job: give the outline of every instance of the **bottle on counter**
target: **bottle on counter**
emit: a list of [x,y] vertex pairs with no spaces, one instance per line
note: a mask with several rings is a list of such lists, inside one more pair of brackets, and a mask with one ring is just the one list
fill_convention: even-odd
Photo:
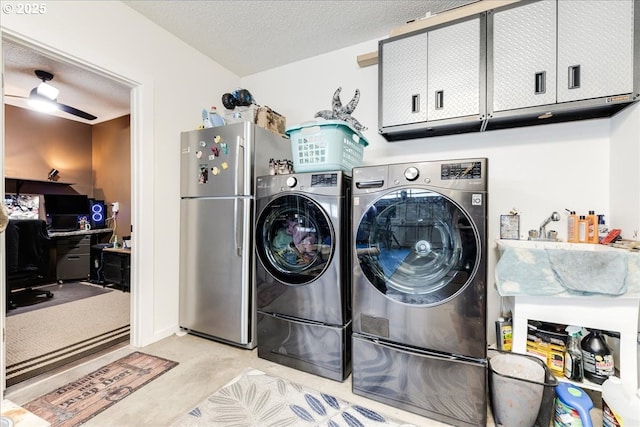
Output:
[[607,236],[608,232],[608,228],[605,222],[603,213],[596,216],[598,216],[598,241],[600,242]]
[[594,211],[590,209],[586,218],[588,222],[587,237],[587,242],[590,243],[595,243],[595,244],[599,243],[598,234],[598,218]]
[[597,384],[602,384],[606,379],[615,374],[614,369],[614,361],[612,351],[608,345],[601,331],[593,328],[582,340],[581,343],[584,377],[589,380]]
[[578,224],[578,242],[583,243],[587,243],[588,235],[588,222],[586,218],[586,216],[582,215],[579,217]]
[[575,211],[569,211],[568,219],[567,220],[568,230],[567,241],[571,243],[578,243],[578,217]]
[[565,353],[565,359],[564,374],[566,378],[576,382],[582,382],[584,378],[582,352],[579,345],[581,332],[581,328],[576,326],[568,326],[566,330],[568,334],[568,340]]

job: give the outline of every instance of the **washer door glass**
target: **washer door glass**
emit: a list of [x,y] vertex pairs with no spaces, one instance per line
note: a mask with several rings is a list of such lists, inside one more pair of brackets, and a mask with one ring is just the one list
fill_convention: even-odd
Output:
[[256,246],[259,259],[265,269],[275,278],[285,284],[296,285],[310,283],[320,276],[328,266],[333,255],[334,232],[326,215],[316,202],[304,196],[298,195],[284,195],[276,198],[267,205],[258,219],[256,229]]
[[472,276],[479,259],[479,243],[475,229],[466,213],[454,202],[441,194],[422,189],[406,189],[388,193],[379,199],[366,211],[359,224],[356,237],[357,258],[364,274],[370,283],[389,298],[408,304],[427,305],[437,304],[446,301],[462,289]]

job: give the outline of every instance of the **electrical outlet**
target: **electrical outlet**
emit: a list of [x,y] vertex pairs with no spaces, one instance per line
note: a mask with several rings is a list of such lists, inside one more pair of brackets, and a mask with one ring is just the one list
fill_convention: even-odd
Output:
[[113,203],[112,204],[112,211],[113,213],[117,213],[119,210],[119,202],[115,202]]

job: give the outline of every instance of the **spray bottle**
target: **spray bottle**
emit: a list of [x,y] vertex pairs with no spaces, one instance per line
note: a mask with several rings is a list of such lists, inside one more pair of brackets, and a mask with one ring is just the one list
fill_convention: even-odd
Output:
[[579,344],[581,333],[581,328],[576,326],[569,326],[565,329],[568,334],[568,341],[565,353],[565,361],[564,374],[566,378],[576,382],[582,382],[584,377],[583,369],[582,354]]

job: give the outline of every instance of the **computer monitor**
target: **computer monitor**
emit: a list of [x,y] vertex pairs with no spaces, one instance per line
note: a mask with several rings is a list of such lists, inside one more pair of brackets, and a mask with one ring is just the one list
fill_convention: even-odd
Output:
[[45,211],[52,230],[56,230],[65,231],[78,229],[79,217],[85,216],[88,220],[90,211],[88,195],[66,194],[44,194]]

